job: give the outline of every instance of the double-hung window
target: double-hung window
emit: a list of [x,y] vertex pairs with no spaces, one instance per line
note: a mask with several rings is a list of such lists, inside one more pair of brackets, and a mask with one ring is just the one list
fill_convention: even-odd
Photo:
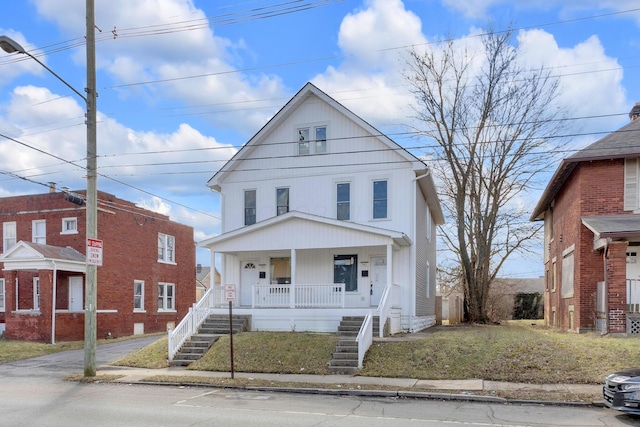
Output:
[[175,263],[175,240],[174,236],[169,235],[160,233],[158,235],[158,261],[168,263]]
[[388,218],[388,205],[387,180],[377,180],[373,182],[373,219],[383,219]]
[[327,130],[326,126],[319,126],[315,127],[298,128],[298,154],[300,155],[319,154],[326,153],[327,149],[326,145],[327,141]]
[[144,281],[140,280],[134,280],[134,311],[138,311],[140,312],[144,311]]
[[350,183],[337,183],[336,194],[337,205],[336,210],[337,214],[336,218],[339,220],[343,220],[347,221],[350,220]]
[[5,279],[1,278],[3,279],[0,279],[0,312],[5,312]]
[[171,283],[166,283],[160,282],[158,285],[158,311],[175,311],[175,285]]
[[251,190],[244,190],[244,226],[255,224],[256,222],[256,190],[255,189]]
[[5,252],[17,243],[16,240],[17,233],[16,230],[16,222],[3,222],[3,251]]
[[277,215],[281,215],[289,212],[289,188],[277,188],[276,193]]
[[77,218],[73,217],[73,218],[69,217],[71,218],[63,218],[62,221],[62,229],[61,234],[77,234],[78,232],[78,223]]
[[40,282],[39,277],[35,277],[34,279],[33,277],[33,310],[35,311],[39,311],[40,309]]
[[32,242],[40,244],[46,244],[46,220],[33,220],[32,223]]

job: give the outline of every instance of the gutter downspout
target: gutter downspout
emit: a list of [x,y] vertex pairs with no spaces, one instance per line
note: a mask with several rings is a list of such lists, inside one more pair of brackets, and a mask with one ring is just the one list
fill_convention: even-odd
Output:
[[55,345],[55,321],[56,307],[57,285],[57,266],[55,262],[56,261],[52,261],[53,269],[52,292],[52,320],[51,343]]
[[604,292],[604,302],[603,300],[605,311],[605,331],[603,335],[609,334],[609,323],[608,286],[608,278],[607,261],[609,253],[609,245],[611,241],[611,238],[606,238],[603,253],[604,280],[604,286],[603,284]]

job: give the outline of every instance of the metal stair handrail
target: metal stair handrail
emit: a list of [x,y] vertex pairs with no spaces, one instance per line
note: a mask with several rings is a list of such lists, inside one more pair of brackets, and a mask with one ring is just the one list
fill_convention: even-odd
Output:
[[214,296],[213,287],[210,287],[199,301],[195,303],[190,307],[188,312],[179,324],[174,328],[169,328],[168,333],[168,356],[170,363],[182,346],[198,329],[202,325],[209,315],[211,307],[214,305]]

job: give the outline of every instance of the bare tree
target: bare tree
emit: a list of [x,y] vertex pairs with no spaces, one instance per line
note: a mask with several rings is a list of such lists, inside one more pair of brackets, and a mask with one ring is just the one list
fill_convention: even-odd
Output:
[[544,69],[531,70],[524,67],[514,46],[510,44],[512,32],[489,32],[481,36],[481,48],[471,53],[461,41],[449,41],[439,46],[430,45],[424,53],[414,49],[409,52],[407,79],[417,102],[416,111],[419,133],[436,142],[434,170],[440,181],[444,210],[450,221],[442,233],[447,246],[456,254],[461,267],[467,320],[484,323],[488,321],[487,300],[491,283],[508,257],[515,252],[530,250],[531,239],[541,227],[527,220],[531,206],[521,203],[522,195],[534,185],[535,176],[549,165],[548,140],[560,131],[563,113],[557,106],[558,82]]

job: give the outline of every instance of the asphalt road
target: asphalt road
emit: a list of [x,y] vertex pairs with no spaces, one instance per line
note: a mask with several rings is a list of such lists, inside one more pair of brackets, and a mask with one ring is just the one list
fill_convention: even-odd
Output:
[[[500,404],[365,397],[256,392],[227,389],[170,386],[132,385],[113,383],[85,384],[63,380],[66,375],[83,371],[83,350],[78,350],[0,365],[0,426],[223,426],[227,427],[268,426],[343,426],[347,427],[446,426],[484,427],[488,426],[511,427],[534,426],[609,426],[613,427],[639,425],[640,420],[603,408]],[[153,337],[99,346],[97,356],[99,365],[135,350],[157,339]]]

